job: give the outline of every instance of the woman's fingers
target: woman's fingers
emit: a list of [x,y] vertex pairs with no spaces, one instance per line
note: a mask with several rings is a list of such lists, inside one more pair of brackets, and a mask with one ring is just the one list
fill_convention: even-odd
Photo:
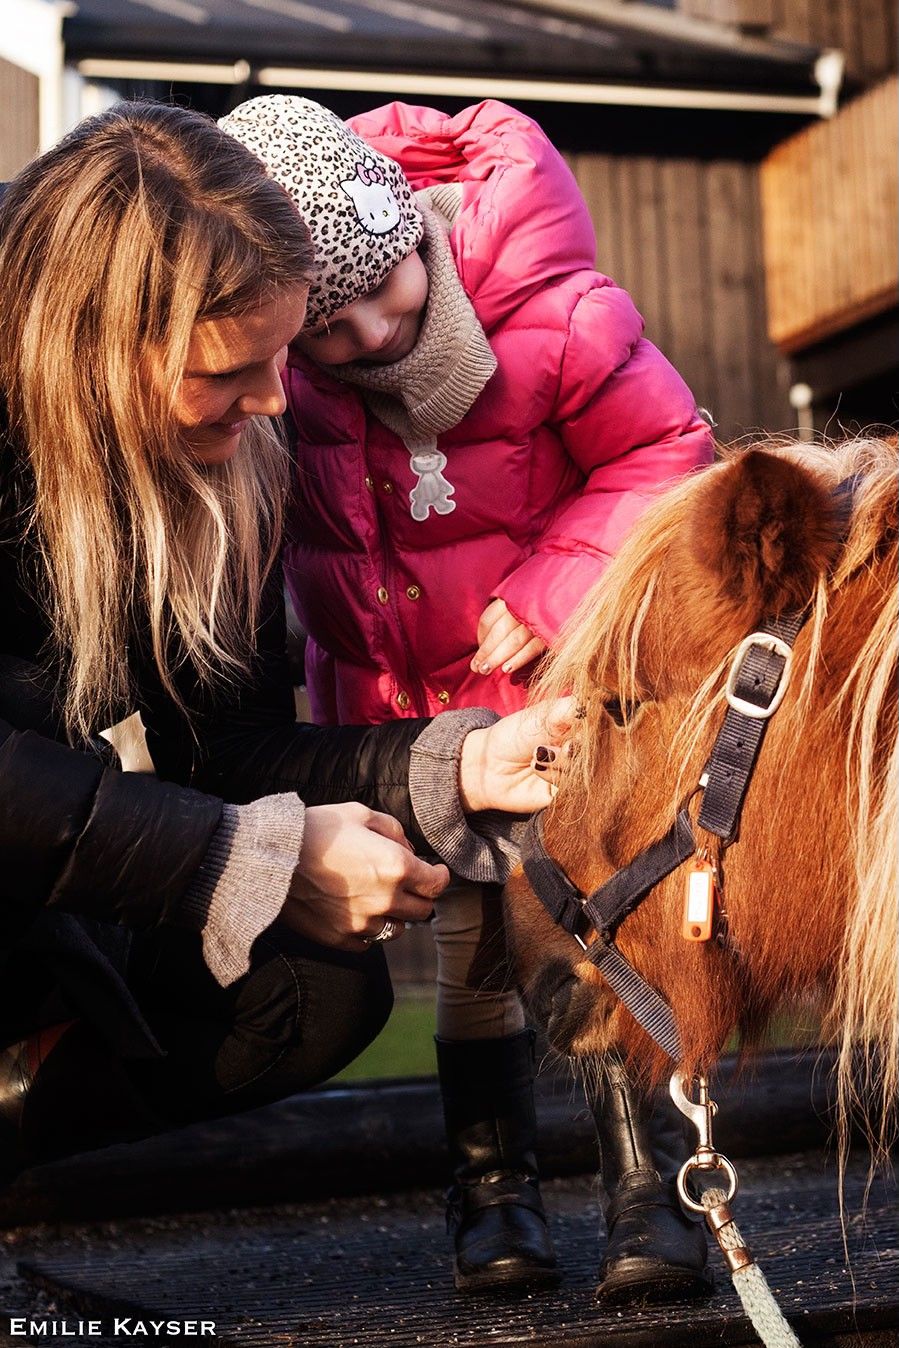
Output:
[[396,820],[355,803],[307,808],[303,844],[283,917],[306,935],[325,944],[358,950],[364,937],[373,938],[388,918],[398,922],[422,922],[430,916],[435,898],[449,884],[449,872],[444,865],[432,865],[415,855]]
[[[567,698],[548,704],[539,704],[502,718],[488,728],[470,732],[463,743],[460,764],[460,796],[465,810],[499,809],[519,813],[531,812],[550,803],[569,757],[562,744],[563,737],[552,733],[567,729],[574,719],[575,707],[573,699]],[[537,748],[545,751],[538,761]],[[534,770],[539,760],[542,769]]]
[[366,826],[372,832],[376,833],[392,842],[397,842],[404,848],[404,854],[398,859],[393,857],[385,861],[384,877],[388,882],[393,881],[397,887],[416,895],[432,900],[438,896],[449,883],[449,871],[444,864],[431,864],[416,855],[406,837],[399,822],[391,816],[378,812],[372,811]]
[[578,717],[578,707],[574,696],[566,696],[536,707],[535,710],[542,713],[547,736],[547,742],[559,743],[567,740]]
[[532,768],[544,781],[558,783],[567,766],[568,758],[565,747],[554,745],[540,745],[535,750],[532,759]]
[[392,816],[376,811],[371,811],[366,823],[366,827],[382,836],[398,843],[411,853],[413,849],[405,835],[402,825]]
[[[447,867],[441,864],[431,865],[410,852],[407,857],[407,866],[398,886],[398,892],[412,897],[431,906],[448,885],[450,877]],[[411,920],[422,920],[420,915],[409,915]]]

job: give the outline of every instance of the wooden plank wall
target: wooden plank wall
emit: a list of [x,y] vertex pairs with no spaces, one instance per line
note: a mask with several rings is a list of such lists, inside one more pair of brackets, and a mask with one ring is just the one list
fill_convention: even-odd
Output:
[[677,7],[690,16],[714,20],[768,36],[824,48],[838,48],[845,53],[848,76],[870,83],[897,70],[897,0],[678,0]]
[[840,48],[846,56],[847,73],[850,77],[871,82],[897,70],[897,0],[777,0],[777,15],[770,32],[770,36],[805,42],[815,46]]
[[798,350],[892,306],[899,298],[899,126],[897,122],[898,81],[892,76],[844,107],[833,120],[811,126],[778,146],[765,160],[761,172],[769,334],[785,350]]
[[590,208],[597,232],[597,267],[630,291],[646,322],[646,332],[681,372],[699,402],[714,414],[719,439],[732,440],[756,428],[783,429],[793,424],[787,398],[788,370],[767,335],[757,166],[745,163],[582,154],[569,159]]
[[0,57],[0,106],[3,110],[3,130],[0,136],[0,181],[7,181],[17,173],[37,154],[39,147],[39,82],[36,76]]

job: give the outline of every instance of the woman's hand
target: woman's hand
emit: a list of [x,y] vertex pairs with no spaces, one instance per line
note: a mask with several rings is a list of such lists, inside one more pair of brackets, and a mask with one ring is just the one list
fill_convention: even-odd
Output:
[[492,599],[479,618],[477,636],[479,647],[471,661],[471,668],[474,673],[488,675],[499,665],[505,674],[511,674],[539,657],[546,649],[545,642],[509,611],[504,601],[500,599]]
[[[486,809],[498,809],[514,813],[531,813],[548,805],[554,794],[554,788],[564,764],[564,751],[558,747],[570,732],[575,712],[574,698],[565,698],[549,703],[535,705],[501,719],[489,728],[471,731],[463,743],[460,766],[460,798],[466,813]],[[549,749],[539,768],[534,770],[538,747]]]
[[450,882],[446,866],[428,864],[414,854],[397,820],[356,803],[307,807],[301,852],[281,919],[303,936],[325,945],[361,952],[380,931],[388,918],[399,924],[426,921],[431,915],[434,900]]

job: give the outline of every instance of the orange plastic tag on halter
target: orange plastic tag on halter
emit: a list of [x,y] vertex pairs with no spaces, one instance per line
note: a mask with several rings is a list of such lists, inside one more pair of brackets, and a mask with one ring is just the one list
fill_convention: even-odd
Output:
[[697,856],[686,864],[686,887],[684,917],[682,931],[683,938],[689,941],[698,942],[710,940],[713,932],[717,886],[717,869],[711,861]]

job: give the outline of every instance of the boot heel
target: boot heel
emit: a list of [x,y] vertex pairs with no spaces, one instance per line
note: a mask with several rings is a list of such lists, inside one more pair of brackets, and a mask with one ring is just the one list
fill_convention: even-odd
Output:
[[539,1287],[555,1285],[560,1277],[539,1190],[535,1153],[536,1125],[533,1097],[533,1038],[529,1030],[503,1039],[463,1041],[436,1040],[439,1072],[448,1140],[453,1165],[454,1183],[447,1195],[447,1225],[455,1246],[454,1281],[458,1291],[473,1292],[512,1287]]
[[647,1100],[632,1086],[620,1060],[611,1054],[605,1062],[602,1088],[593,1109],[600,1149],[600,1171],[609,1200],[606,1215],[608,1239],[596,1294],[602,1304],[617,1306],[690,1300],[710,1295],[714,1279],[707,1268],[708,1248],[704,1225],[693,1221],[682,1211],[674,1183],[680,1166],[688,1154],[683,1119],[666,1095]]

